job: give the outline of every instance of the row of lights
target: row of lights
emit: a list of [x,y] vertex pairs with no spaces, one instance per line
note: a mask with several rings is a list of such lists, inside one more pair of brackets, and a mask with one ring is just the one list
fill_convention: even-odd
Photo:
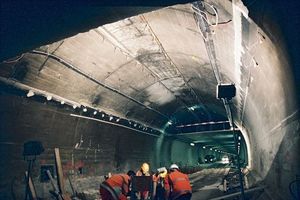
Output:
[[[233,154],[216,149],[210,148],[209,149],[210,151],[214,151],[219,153],[223,153],[233,155],[235,154]],[[205,149],[208,147],[204,146],[201,148]]]
[[[106,120],[112,122],[121,122],[122,119],[123,122],[127,122],[126,126],[142,131],[154,133],[160,133],[160,131],[154,129],[138,123],[125,119],[108,114],[105,113],[105,112],[97,110],[97,109],[89,107],[74,103],[70,103],[69,101],[68,105],[72,106],[74,110],[77,110],[81,108],[83,113],[88,113],[88,110],[92,111],[92,113],[94,117],[98,116],[102,118],[101,120]],[[25,95],[29,98],[34,96],[38,94],[46,97],[47,101],[51,101],[52,100],[60,103],[62,105],[68,104],[64,101],[66,100],[61,100],[56,96],[54,99],[52,95],[48,94],[46,95],[38,93],[36,94],[33,90],[29,90],[27,94]]]
[[[221,153],[224,153],[233,155],[235,154],[233,154],[219,150],[211,148],[209,148],[209,150]],[[240,142],[242,138],[240,137],[242,136],[238,136],[238,141],[239,139],[238,146],[238,150],[240,150],[240,148],[241,142]],[[206,146],[201,147],[204,149],[206,149]]]

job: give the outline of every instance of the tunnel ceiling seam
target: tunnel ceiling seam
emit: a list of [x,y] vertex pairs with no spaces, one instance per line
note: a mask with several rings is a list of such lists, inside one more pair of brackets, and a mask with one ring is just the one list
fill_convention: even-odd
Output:
[[[169,77],[164,78],[162,79],[158,77],[156,73],[155,73],[145,64],[136,59],[136,58],[133,54],[127,47],[123,45],[121,41],[120,41],[111,33],[104,27],[100,27],[97,29],[101,28],[101,32],[98,31],[100,30],[95,29],[95,31],[104,38],[106,37],[104,36],[108,37],[108,41],[116,48],[119,48],[120,52],[134,60],[139,64],[149,71],[152,76],[174,96],[177,101],[181,102],[182,105],[190,112],[188,108],[188,106],[180,96],[181,95],[176,95],[172,90],[165,85],[162,81]],[[156,82],[153,83],[147,86],[139,92],[136,96],[142,93],[144,89],[145,89],[156,83]],[[178,75],[174,76],[175,77],[181,77],[181,78],[184,76],[179,71],[177,67],[176,68],[179,73]],[[146,19],[144,19],[151,33],[153,34],[150,26],[146,21]],[[198,116],[196,116],[192,111],[191,113],[196,119],[200,120]],[[159,43],[159,45],[163,52],[165,52],[164,48],[163,48],[161,43]],[[185,82],[185,84],[187,84],[185,80],[184,77],[183,79]],[[170,57],[166,55],[170,61]],[[172,62],[174,66],[175,66],[173,62]],[[189,88],[192,90],[190,86]],[[196,97],[197,101],[200,101],[197,99]],[[105,33],[100,33],[103,32]]]
[[29,53],[36,54],[47,56],[47,55],[51,58],[61,63],[71,69],[85,77],[94,82],[102,86],[103,87],[108,89],[130,100],[138,104],[139,105],[144,107],[155,112],[163,117],[167,119],[169,119],[170,118],[166,115],[146,105],[145,105],[132,97],[128,96],[129,95],[124,94],[118,90],[111,87],[103,83],[102,83],[84,72],[80,69],[74,66],[63,59],[56,55],[49,54],[45,52],[36,50],[34,50]]
[[[144,15],[140,15],[141,19],[147,24],[148,29],[149,29],[152,36],[155,40],[156,42],[159,46],[162,52],[165,56],[168,60],[169,59],[172,64],[175,68],[179,74],[179,77],[183,79],[184,83],[189,89],[193,97],[196,97],[196,101],[202,105],[204,105],[195,92],[192,87],[188,84],[183,75],[179,69],[176,65],[172,60],[166,51],[151,27]],[[186,108],[194,117],[200,121],[201,121],[200,119],[195,113],[190,110],[188,106],[180,96],[178,96],[180,99],[184,104]],[[175,111],[172,115],[174,115]],[[175,93],[174,96],[176,97]],[[172,93],[174,92],[172,91],[171,91]],[[206,110],[206,107],[205,108]]]
[[202,104],[202,102],[199,98],[198,96],[190,85],[188,84],[183,75],[177,66],[173,61],[168,54],[160,41],[154,32],[147,20],[144,16],[145,15],[141,15],[142,20],[146,23],[148,28],[149,28],[151,34],[157,43],[159,45],[162,52],[166,57],[170,61],[177,71],[183,80],[186,86],[191,89],[190,90],[191,92],[198,102],[198,103]]

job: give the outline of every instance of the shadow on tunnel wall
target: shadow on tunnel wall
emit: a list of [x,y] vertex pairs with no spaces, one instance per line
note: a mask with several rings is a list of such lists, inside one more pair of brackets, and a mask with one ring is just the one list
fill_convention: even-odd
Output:
[[[75,111],[72,109],[67,109],[62,106],[54,106],[44,98],[44,102],[37,102],[25,97],[15,96],[1,93],[0,100],[0,164],[1,168],[0,179],[0,199],[13,199],[13,195],[18,199],[23,199],[24,191],[24,173],[27,168],[27,163],[23,158],[22,154],[23,148],[23,143],[29,140],[38,140],[42,142],[45,150],[37,159],[34,164],[32,175],[37,191],[39,197],[49,198],[50,183],[41,183],[40,178],[41,178],[40,169],[42,165],[50,165],[54,166],[54,148],[59,147],[65,178],[69,175],[72,179],[75,187],[79,192],[84,192],[92,195],[93,199],[98,198],[98,188],[103,178],[108,172],[117,173],[121,173],[126,172],[130,169],[137,171],[143,162],[148,162],[150,165],[150,170],[155,170],[162,165],[168,167],[171,162],[192,164],[193,155],[196,162],[196,154],[192,153],[190,145],[179,141],[172,141],[168,139],[162,139],[158,146],[157,144],[157,137],[150,136],[121,127],[111,125],[90,120],[73,117],[69,115]],[[66,183],[68,192],[70,191],[69,184]]]
[[[295,118],[285,126],[280,128],[278,132],[284,132],[286,133],[279,146],[278,152],[276,154],[274,158],[270,168],[267,174],[263,180],[260,184],[267,186],[266,191],[259,199],[263,200],[267,199],[278,200],[293,199],[291,193],[297,193],[295,186],[291,192],[289,189],[289,184],[296,180],[296,176],[300,176],[300,157],[299,153],[300,145],[300,123],[299,118]],[[260,160],[256,167],[256,170],[264,170],[264,165],[268,159],[272,159],[271,155],[268,157],[269,152],[262,152],[260,156]],[[262,172],[257,171],[253,171],[250,180],[256,176]],[[256,177],[256,179],[262,179],[262,177]]]

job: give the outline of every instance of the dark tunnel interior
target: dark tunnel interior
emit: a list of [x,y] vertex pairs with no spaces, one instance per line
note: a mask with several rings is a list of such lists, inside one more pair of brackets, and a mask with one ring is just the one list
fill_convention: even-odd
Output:
[[[192,199],[243,199],[238,195],[230,197],[245,189],[247,199],[299,199],[300,156],[299,151],[300,122],[299,117],[300,65],[299,42],[300,3],[296,1],[262,0],[203,0],[195,2],[182,0],[152,1],[129,1],[123,2],[65,2],[23,1],[19,2],[7,1],[1,2],[0,29],[0,164],[2,168],[0,175],[0,199],[24,199],[25,181],[24,174],[28,166],[28,158],[24,155],[24,144],[29,141],[38,141],[42,143],[44,151],[34,159],[31,175],[39,199],[54,199],[49,192],[52,186],[43,170],[49,168],[56,180],[65,180],[67,192],[84,195],[81,199],[99,199],[99,185],[108,173],[116,174],[139,170],[142,163],[149,163],[152,172],[175,163],[185,173],[189,175],[193,191]],[[239,170],[244,179],[243,189],[238,186],[232,192],[222,189],[226,177],[232,181]],[[63,177],[56,176],[60,171],[56,168],[55,148],[59,148]],[[225,86],[236,91],[228,90],[222,98],[217,98]]]

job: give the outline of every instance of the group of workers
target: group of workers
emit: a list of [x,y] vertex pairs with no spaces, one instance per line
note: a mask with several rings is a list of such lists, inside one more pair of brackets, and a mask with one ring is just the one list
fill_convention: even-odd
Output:
[[[128,174],[118,174],[112,175],[106,179],[103,183],[100,184],[100,195],[102,200],[127,200],[128,198],[132,200],[146,200],[150,199],[155,200],[190,200],[192,195],[192,190],[188,176],[180,171],[178,165],[172,164],[168,171],[165,167],[157,169],[157,172],[151,175],[149,169],[149,164],[143,163],[140,169],[136,173],[131,170],[126,173]],[[133,182],[136,184],[135,178],[141,176],[147,177],[151,179],[151,186],[144,190],[140,191],[134,190]]]

